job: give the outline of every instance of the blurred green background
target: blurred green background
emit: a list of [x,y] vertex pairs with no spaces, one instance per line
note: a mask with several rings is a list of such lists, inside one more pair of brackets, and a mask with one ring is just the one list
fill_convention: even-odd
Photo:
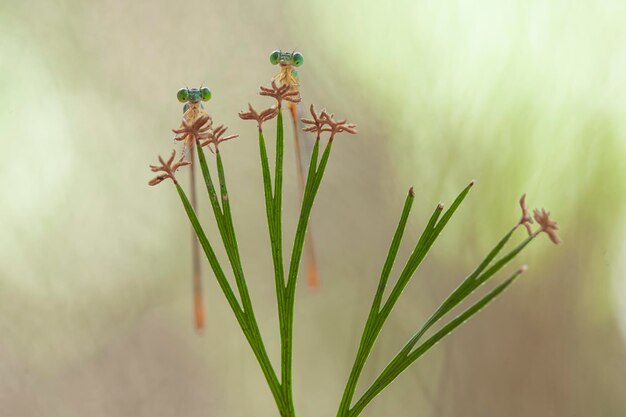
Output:
[[[581,1],[313,1],[19,1],[0,3],[0,138],[2,145],[0,208],[0,416],[275,416],[275,407],[258,367],[213,279],[205,268],[208,329],[199,337],[192,328],[189,227],[177,197],[169,183],[150,189],[148,165],[172,149],[172,128],[178,125],[182,110],[174,95],[181,86],[209,85],[214,92],[207,111],[241,137],[223,147],[235,219],[258,316],[273,358],[279,355],[273,283],[254,124],[236,117],[249,101],[260,107],[270,103],[256,93],[276,72],[267,59],[271,50],[298,48],[306,58],[300,73],[305,108],[312,102],[358,124],[360,135],[338,139],[311,219],[323,284],[316,292],[301,286],[296,307],[295,376],[296,406],[302,417],[334,416],[407,187],[413,185],[418,195],[407,238],[413,241],[437,201],[449,202],[469,180],[477,178],[478,184],[404,294],[368,365],[364,382],[372,379],[445,295],[519,216],[517,198],[526,191],[530,205],[548,207],[561,227],[562,244],[559,248],[540,238],[515,264],[529,263],[530,271],[507,294],[446,340],[403,375],[366,410],[363,416],[622,416],[626,414],[626,29],[626,3],[621,0]],[[286,155],[285,240],[294,233],[298,200],[294,160]],[[203,204],[206,226],[213,237],[216,231]]]

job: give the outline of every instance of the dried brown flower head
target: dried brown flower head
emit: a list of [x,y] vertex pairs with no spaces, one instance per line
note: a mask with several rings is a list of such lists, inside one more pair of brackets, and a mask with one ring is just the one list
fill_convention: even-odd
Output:
[[558,224],[554,221],[550,219],[550,213],[543,209],[535,209],[533,212],[534,219],[540,227],[540,229],[537,233],[544,232],[554,244],[558,244],[562,242],[556,232],[558,229]]
[[[227,127],[221,125],[214,128],[210,131],[208,136],[205,140],[201,142],[201,146],[204,147],[206,146],[212,152],[219,152],[219,144],[221,143],[238,137],[240,135],[232,135],[224,137],[223,136],[227,129]],[[213,145],[213,147],[210,146]]]
[[300,120],[307,126],[303,128],[303,131],[315,133],[319,137],[323,131],[330,131],[330,129],[326,127],[324,122],[316,112],[313,103],[310,106],[310,112],[313,118],[309,119],[303,118]]
[[185,144],[192,147],[197,140],[205,139],[209,137],[212,123],[210,116],[206,115],[198,117],[194,122],[189,122],[183,118],[181,127],[178,129],[171,129],[176,135],[174,139],[177,141],[184,141]]
[[337,133],[348,132],[346,133],[357,134],[356,125],[348,123],[346,120],[342,120],[338,121],[334,120],[334,114],[330,114],[324,109],[320,114],[316,113],[314,105],[310,105],[310,110],[313,119],[304,118],[300,120],[308,127],[303,128],[304,131],[317,133],[318,139],[322,132],[330,132],[330,140],[332,141]]
[[522,215],[517,225],[523,225],[527,231],[529,236],[532,235],[532,230],[530,225],[533,224],[533,221],[528,210],[525,199],[527,198],[525,192],[521,197],[519,201],[520,206],[522,211]]
[[274,97],[277,101],[279,109],[283,100],[292,102],[297,103],[301,101],[301,98],[298,90],[293,88],[291,84],[283,84],[279,86],[277,85],[276,80],[272,80],[271,88],[260,86],[260,95],[265,96]]
[[275,117],[278,113],[278,107],[274,106],[264,110],[259,114],[249,103],[249,112],[239,112],[239,117],[244,120],[256,120],[260,131],[262,128],[262,123]]
[[346,132],[352,134],[356,134],[357,132],[355,124],[347,123],[346,119],[337,121],[334,120],[334,114],[330,114],[323,110],[320,115],[321,120],[329,127],[330,134],[330,140],[332,141],[337,133]]
[[190,162],[184,162],[180,161],[173,163],[177,151],[173,150],[170,158],[165,162],[161,156],[158,157],[160,164],[162,165],[158,166],[151,165],[150,167],[151,171],[156,172],[164,172],[153,179],[148,183],[151,187],[160,183],[164,180],[170,178],[176,184],[178,184],[174,174],[179,168],[183,166],[190,165]]

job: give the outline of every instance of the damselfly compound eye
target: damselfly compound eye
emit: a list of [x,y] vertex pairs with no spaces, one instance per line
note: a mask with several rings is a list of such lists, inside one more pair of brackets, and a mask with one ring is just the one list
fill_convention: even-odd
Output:
[[277,65],[279,61],[281,55],[281,51],[277,50],[274,50],[270,55],[270,61],[272,65]]
[[181,88],[177,93],[177,98],[180,103],[188,101],[189,97],[189,90],[186,88]]
[[202,101],[208,101],[211,99],[212,95],[212,94],[209,88],[208,87],[204,87],[200,89],[200,94]]
[[304,59],[303,55],[299,52],[295,52],[292,56],[292,64],[297,67],[301,66],[303,63]]

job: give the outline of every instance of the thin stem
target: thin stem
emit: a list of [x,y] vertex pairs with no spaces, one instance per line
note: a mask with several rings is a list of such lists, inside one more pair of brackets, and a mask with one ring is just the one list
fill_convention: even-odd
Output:
[[[246,282],[240,258],[239,250],[233,223],[232,215],[222,159],[218,149],[216,151],[216,158],[223,210],[223,221],[226,234],[221,237],[224,241],[228,256],[231,263],[241,298],[245,314],[252,331],[258,342],[259,347],[262,351],[264,356],[267,357],[266,351],[256,318]],[[230,243],[227,246],[226,242]]]
[[[530,237],[504,257],[485,273],[481,275],[481,273],[495,257],[500,251],[509,239],[517,227],[514,227],[502,238],[473,272],[465,278],[461,285],[448,296],[431,316],[426,321],[419,330],[406,344],[403,348],[392,360],[387,368],[392,368],[402,362],[425,333],[444,316],[493,275],[525,247],[533,237]],[[498,268],[494,268],[497,264]]]
[[199,143],[197,143],[196,146],[198,154],[198,158],[205,183],[209,197],[210,202],[212,206],[213,211],[219,226],[223,225],[222,220],[223,214],[219,200],[211,176],[206,159],[205,153]]
[[438,223],[439,218],[443,210],[443,205],[438,205],[426,226],[387,300],[379,311],[384,291],[393,261],[388,259],[384,267],[380,285],[377,291],[362,337],[353,368],[341,401],[337,415],[339,417],[347,416],[360,374],[380,332],[385,322],[404,289],[425,257],[434,242],[461,203],[467,195],[474,182],[471,182],[458,196]]
[[368,343],[371,339],[371,335],[377,318],[382,297],[402,239],[408,218],[414,199],[413,188],[408,193],[402,212],[399,223],[393,238],[380,278],[378,288],[367,319],[353,366],[345,388],[338,412],[338,416],[345,415],[348,411],[361,373],[365,365],[373,344]]
[[[273,211],[274,221],[274,228],[273,243],[276,249],[277,255],[277,261],[280,266],[280,275],[281,289],[284,284],[284,264],[282,251],[283,247],[282,242],[282,195],[283,173],[284,147],[284,131],[282,110],[280,104],[277,116],[276,135],[276,144],[275,163]],[[293,399],[291,368],[291,362],[287,363],[288,359],[288,334],[286,322],[289,321],[283,309],[283,321],[280,326],[281,340],[281,380],[284,396],[291,413],[295,415]]]
[[[499,260],[489,269],[485,270],[508,241],[518,226],[509,231],[495,246],[473,272],[466,277],[456,290],[448,296],[414,336],[410,339],[404,347],[391,361],[354,407],[347,415],[354,417],[360,413],[367,403],[398,376],[409,365],[425,352],[424,347],[428,346],[426,350],[431,347],[432,338],[413,351],[414,347],[424,334],[445,315],[465,299],[475,290],[489,279],[518,254],[534,239],[534,235],[529,237]],[[520,269],[506,282],[494,290],[460,316],[467,319],[499,294],[516,277],[524,270]],[[439,331],[434,337],[444,336],[453,330],[446,332]],[[458,321],[455,319],[443,329]],[[452,328],[461,324],[462,320]]]
[[236,298],[211,245],[210,244],[191,204],[181,186],[176,183],[176,188],[189,219],[218,282],[243,332],[255,355],[264,375],[278,407],[281,412],[281,415],[286,416],[285,407],[280,384],[265,350],[259,337],[251,328],[246,315]]
[[382,320],[384,321],[390,313],[402,292],[438,237],[467,195],[474,184],[473,180],[457,197],[448,210],[441,216],[441,220],[437,221],[443,207],[439,205],[429,222],[406,266],[381,311]]
[[357,417],[370,402],[399,375],[414,362],[439,341],[446,336],[492,301],[506,289],[523,271],[521,269],[516,272],[504,282],[498,286],[461,314],[452,320],[425,342],[401,360],[390,363],[387,367],[357,402],[347,415],[350,417]]
[[[440,204],[435,210],[420,237],[413,252],[407,261],[398,281],[393,289],[391,294],[381,311],[380,306],[385,287],[380,293],[377,291],[373,305],[375,313],[371,313],[372,317],[369,326],[366,326],[363,334],[361,343],[363,347],[361,350],[361,355],[357,354],[356,362],[358,367],[364,367],[365,363],[360,363],[366,361],[385,322],[390,313],[393,304],[389,304],[389,300],[393,297],[400,297],[396,290],[403,280],[404,276],[411,276],[416,259],[420,257],[427,242],[442,211],[442,207]],[[338,412],[338,416],[347,416],[354,392],[358,383],[358,377],[361,371],[360,370],[351,383],[353,385],[346,387],[347,392]]]
[[[281,287],[284,287],[284,275],[282,235],[282,202],[284,147],[284,130],[282,109],[281,111],[280,105],[277,116],[276,135],[276,142],[274,186],[274,192],[272,208],[273,220],[273,230],[272,243],[274,247],[275,257],[275,270],[276,276],[280,278]],[[288,332],[286,323],[290,320],[285,314],[285,310],[283,310],[283,321],[280,327],[281,333],[281,380],[283,391],[283,395],[291,413],[295,415],[293,400],[291,365],[289,354],[290,336]]]
[[198,143],[197,148],[199,161],[216,220],[224,245],[226,251],[233,270],[243,306],[244,315],[253,334],[257,341],[258,346],[264,356],[267,356],[266,351],[255,316],[254,311],[247,286],[242,266],[235,232],[233,223],[224,170],[221,154],[217,151],[216,159],[222,204],[223,210],[220,206],[208,166],[204,152],[201,146]]
[[315,144],[312,156],[300,214],[291,255],[288,277],[285,299],[285,321],[282,356],[283,374],[285,378],[283,381],[283,386],[285,390],[291,392],[292,388],[291,383],[292,354],[293,344],[293,321],[296,285],[302,252],[308,223],[314,200],[325,171],[332,147],[332,140],[327,144],[319,164],[319,168],[316,168],[316,163],[319,151],[319,138]]
[[216,156],[223,210],[223,216],[221,220],[223,224],[223,228],[222,238],[224,242],[226,251],[230,261],[242,301],[244,312],[250,315],[251,321],[255,324],[254,314],[240,258],[238,246],[236,239],[233,222],[223,165],[220,153],[218,151]]
[[277,117],[276,147],[275,174],[274,178],[275,184],[274,190],[273,209],[276,246],[282,254],[282,198],[283,170],[284,148],[284,132],[282,111],[279,109]]
[[272,193],[272,183],[266,145],[262,130],[259,127],[259,148],[263,178],[267,220],[274,271],[281,345],[281,393],[285,402],[287,415],[291,416],[295,415],[291,390],[289,375],[285,375],[289,367],[285,365],[285,359],[287,355],[287,318],[285,297],[286,297],[282,251],[282,218],[281,214],[282,198],[282,170],[283,152],[282,117],[280,111],[278,115],[279,119],[277,125],[277,141],[275,175],[274,193]]
[[[295,237],[291,257],[288,276],[287,289],[287,296],[288,302],[293,302],[303,246],[308,222],[312,208],[313,203],[323,177],[333,143],[329,141],[325,149],[317,169],[313,167],[309,169],[309,176],[306,187]],[[317,153],[315,149],[312,158],[312,162]],[[319,142],[317,142],[315,147],[319,146]]]
[[[303,199],[305,188],[305,179],[304,174],[305,170],[302,159],[302,154],[300,142],[300,131],[302,127],[302,123],[299,118],[300,108],[298,104],[292,102],[288,102],[288,106],[292,120],[294,136],[294,147],[296,159],[296,165],[300,190]],[[307,262],[307,281],[310,288],[315,288],[319,286],[319,276],[317,263],[311,228],[308,229],[305,241],[305,246]]]
[[263,178],[264,192],[266,207],[266,212],[272,257],[275,274],[275,284],[278,310],[279,324],[282,330],[284,319],[284,283],[282,263],[276,249],[275,242],[274,214],[272,190],[272,184],[267,153],[267,150],[263,133],[259,128],[259,149],[261,164]]

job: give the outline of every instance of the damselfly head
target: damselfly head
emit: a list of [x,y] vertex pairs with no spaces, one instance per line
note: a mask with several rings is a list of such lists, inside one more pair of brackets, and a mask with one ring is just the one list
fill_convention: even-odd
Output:
[[273,66],[279,64],[282,66],[287,66],[292,65],[297,67],[302,65],[304,60],[302,53],[298,52],[283,52],[279,50],[274,50],[270,55],[270,61]]
[[177,93],[177,99],[182,103],[189,102],[193,103],[197,103],[201,101],[209,101],[212,95],[210,89],[207,87],[200,88],[184,88],[180,89]]

